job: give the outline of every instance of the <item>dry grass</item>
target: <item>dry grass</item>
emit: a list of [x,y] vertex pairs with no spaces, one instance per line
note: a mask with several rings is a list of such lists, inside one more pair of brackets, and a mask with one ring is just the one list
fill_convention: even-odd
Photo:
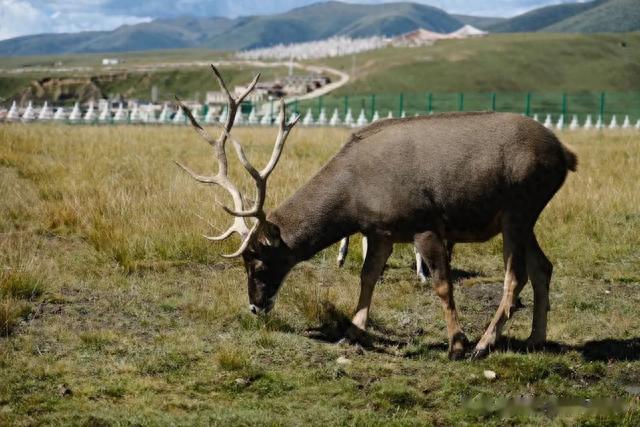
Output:
[[[209,147],[187,128],[25,126],[2,125],[0,133],[0,323],[5,338],[0,338],[0,385],[0,424],[380,424],[537,423],[638,423],[637,390],[640,385],[640,319],[637,315],[640,279],[640,145],[638,133],[566,133],[561,137],[579,153],[580,166],[544,213],[536,229],[540,242],[555,264],[549,337],[554,343],[546,353],[521,354],[517,343],[529,333],[531,293],[528,287],[523,296],[527,309],[508,322],[506,351],[495,352],[486,361],[451,363],[446,360],[444,323],[437,298],[413,277],[411,248],[399,245],[375,294],[372,324],[376,351],[365,352],[315,339],[319,332],[326,338],[337,337],[357,298],[360,257],[356,238],[345,270],[334,268],[335,247],[295,268],[283,287],[275,312],[264,320],[248,315],[244,272],[238,261],[224,261],[217,254],[234,250],[236,241],[212,246],[200,234],[221,232],[230,220],[214,206],[212,190],[192,183],[171,162],[178,159],[201,171],[212,171],[213,161]],[[501,243],[499,238],[482,245],[460,245],[454,257],[454,267],[462,272],[456,296],[468,334],[477,339],[497,304],[501,288]],[[269,206],[277,205],[316,172],[346,139],[347,130],[301,129],[294,132],[270,183]],[[626,405],[624,410],[600,415],[582,410],[552,412],[503,410],[504,400],[524,395],[555,403],[557,398],[616,398]],[[265,162],[270,153],[274,129],[240,129],[236,134],[255,163]],[[485,368],[498,372],[498,380],[488,383],[481,374]],[[237,163],[232,164],[235,177],[251,188]],[[340,355],[352,360],[348,365],[335,363]],[[58,392],[61,384],[73,391],[71,395]]]

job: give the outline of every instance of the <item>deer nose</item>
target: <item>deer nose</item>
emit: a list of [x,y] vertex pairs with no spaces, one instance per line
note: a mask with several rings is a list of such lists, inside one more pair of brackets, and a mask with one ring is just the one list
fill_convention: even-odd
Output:
[[249,307],[252,314],[258,314],[259,310],[258,309],[255,305],[251,304],[250,303],[250,307]]

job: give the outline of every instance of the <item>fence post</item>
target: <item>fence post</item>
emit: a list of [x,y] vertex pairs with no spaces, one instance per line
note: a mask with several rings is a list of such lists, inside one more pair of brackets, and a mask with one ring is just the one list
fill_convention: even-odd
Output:
[[496,111],[496,94],[497,93],[493,92],[491,94],[491,107],[492,111]]
[[528,92],[526,96],[526,103],[525,110],[525,114],[527,117],[531,116],[531,100],[532,96],[531,92]]
[[298,101],[297,98],[294,102],[293,100],[293,110],[296,114],[300,114],[300,110],[298,106]]
[[399,112],[398,117],[401,117],[404,110],[404,93],[400,93],[399,104]]
[[562,100],[562,116],[566,121],[567,113],[567,94],[565,93],[563,93]]
[[460,93],[459,94],[459,110],[460,112],[464,111],[464,93],[462,92]]
[[344,115],[346,116],[348,108],[349,101],[349,97],[347,96],[345,96],[344,99]]
[[428,106],[427,110],[428,114],[432,114],[433,112],[433,95],[432,93],[428,93]]
[[270,126],[273,122],[274,114],[274,102],[273,97],[270,102]]
[[323,104],[323,97],[321,96],[319,97],[318,98],[318,116],[319,116],[322,110]]
[[375,113],[376,105],[376,96],[377,95],[373,94],[371,96],[371,117],[372,119]]
[[600,98],[600,107],[599,109],[600,113],[599,113],[603,123],[604,123],[605,105],[605,92],[602,92]]

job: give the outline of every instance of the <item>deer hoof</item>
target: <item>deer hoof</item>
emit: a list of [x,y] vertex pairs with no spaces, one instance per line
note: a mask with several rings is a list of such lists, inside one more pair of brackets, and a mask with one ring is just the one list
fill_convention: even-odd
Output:
[[471,360],[474,361],[481,360],[487,357],[489,353],[489,351],[487,348],[481,349],[476,348],[472,353],[471,356]]
[[463,360],[465,357],[466,353],[465,349],[455,349],[449,351],[448,357],[450,361],[454,361]]
[[541,350],[545,345],[546,340],[537,338],[529,337],[526,341],[526,347],[527,351],[533,352],[536,351]]

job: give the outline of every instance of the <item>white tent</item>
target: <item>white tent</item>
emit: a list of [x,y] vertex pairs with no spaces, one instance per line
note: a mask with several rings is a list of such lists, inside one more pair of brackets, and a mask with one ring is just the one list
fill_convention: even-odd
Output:
[[448,34],[448,38],[458,38],[479,37],[486,36],[488,33],[470,25],[465,25],[456,31]]

